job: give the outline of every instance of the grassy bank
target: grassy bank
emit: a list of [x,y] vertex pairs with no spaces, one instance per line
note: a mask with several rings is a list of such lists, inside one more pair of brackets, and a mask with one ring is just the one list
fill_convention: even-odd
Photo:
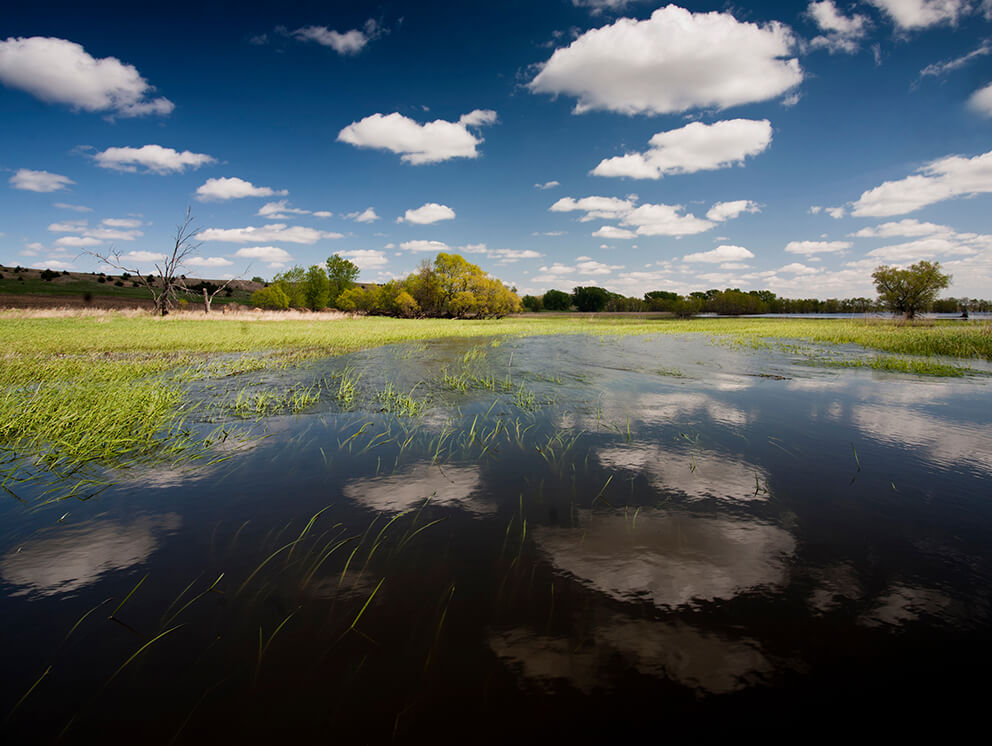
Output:
[[[244,314],[238,317],[175,314],[166,318],[124,313],[47,313],[3,312],[0,321],[0,443],[10,464],[30,453],[36,468],[70,470],[87,463],[108,463],[155,453],[190,453],[190,433],[182,426],[192,407],[183,393],[186,380],[217,377],[271,365],[285,365],[306,357],[332,355],[399,342],[458,337],[584,334],[599,336],[659,334],[703,334],[742,344],[763,344],[770,340],[796,340],[832,344],[850,344],[902,355],[992,359],[992,327],[987,324],[952,322],[906,325],[874,321],[774,319],[701,319],[687,320],[573,315],[566,317],[524,316],[493,321],[414,320],[316,315]],[[216,353],[255,353],[250,357],[216,362]],[[907,372],[939,371],[941,366],[905,367]]]

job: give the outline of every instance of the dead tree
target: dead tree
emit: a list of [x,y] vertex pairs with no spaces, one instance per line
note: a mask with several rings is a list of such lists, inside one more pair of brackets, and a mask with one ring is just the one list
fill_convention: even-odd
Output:
[[[154,265],[157,274],[144,275],[137,269],[127,265],[120,251],[113,247],[107,255],[92,251],[85,252],[114,268],[134,275],[151,294],[155,313],[162,316],[166,315],[177,305],[181,294],[192,296],[192,291],[188,288],[184,274],[185,261],[201,247],[202,243],[195,240],[197,230],[194,224],[191,208],[187,207],[184,221],[177,226],[172,250]],[[203,288],[203,301],[205,313],[209,313],[213,299],[217,294],[232,282],[243,277],[243,273],[228,280],[211,292]]]

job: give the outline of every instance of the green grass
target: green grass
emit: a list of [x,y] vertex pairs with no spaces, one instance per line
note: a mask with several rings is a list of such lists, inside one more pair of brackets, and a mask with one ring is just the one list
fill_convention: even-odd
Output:
[[[94,297],[125,298],[150,301],[151,297],[149,292],[144,286],[132,287],[133,279],[126,280],[124,287],[113,284],[118,277],[113,277],[100,284],[94,275],[92,279],[62,278],[51,281],[46,281],[36,277],[30,278],[15,274],[9,270],[3,270],[4,279],[0,279],[0,294],[22,295],[69,296],[78,297],[89,293]],[[222,292],[215,296],[213,303],[220,305],[233,302],[247,302],[250,293],[233,289],[230,298]],[[187,299],[194,308],[198,302],[198,296],[192,295]],[[17,277],[25,277],[21,281]]]
[[[793,340],[831,344],[852,344],[883,352],[920,357],[941,356],[992,360],[992,325],[985,323],[942,322],[907,325],[877,321],[774,319],[698,319],[688,320],[617,317],[518,317],[492,321],[412,320],[374,317],[357,319],[264,321],[138,317],[113,314],[34,318],[13,311],[0,315],[0,446],[17,455],[28,455],[65,468],[90,462],[111,463],[158,451],[175,452],[189,447],[189,434],[182,424],[191,411],[183,384],[190,379],[222,377],[273,367],[283,367],[314,357],[345,353],[392,343],[489,336],[587,334],[602,337],[625,335],[699,333],[739,344],[762,346],[769,340]],[[262,416],[277,411],[302,411],[316,400],[317,390],[300,390],[271,400],[245,397],[235,407],[245,416]],[[969,369],[934,361],[881,357],[863,363],[869,367],[926,375],[960,375]],[[465,354],[462,370],[444,380],[448,388],[504,388],[469,369],[485,357],[485,347],[476,347]],[[385,411],[408,415],[419,414],[425,402],[389,388],[378,397]],[[358,376],[347,371],[330,394],[344,407],[355,400]],[[522,388],[514,402],[525,410],[537,405]],[[216,353],[242,353],[228,360],[209,360]]]

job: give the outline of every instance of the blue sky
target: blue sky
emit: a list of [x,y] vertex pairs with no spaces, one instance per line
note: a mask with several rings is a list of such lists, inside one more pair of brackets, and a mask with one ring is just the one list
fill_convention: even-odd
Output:
[[790,297],[874,295],[869,274],[875,266],[938,259],[954,276],[949,294],[992,297],[992,0],[885,0],[663,5],[635,0],[534,0],[502,3],[432,2],[229,4],[145,9],[132,3],[10,3],[0,13],[0,264],[92,270],[99,264],[82,251],[116,251],[145,272],[168,246],[175,225],[191,205],[203,244],[187,275],[271,275],[339,253],[358,263],[367,282],[403,275],[440,250],[457,251],[524,293],[596,284],[630,295],[656,289],[766,288]]

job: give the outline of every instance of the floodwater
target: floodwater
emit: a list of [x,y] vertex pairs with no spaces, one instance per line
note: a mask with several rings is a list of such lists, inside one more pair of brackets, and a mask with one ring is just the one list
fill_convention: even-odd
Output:
[[[206,429],[229,423],[233,432],[210,464],[152,465],[106,474],[112,484],[90,498],[47,502],[28,489],[0,504],[0,615],[5,633],[0,698],[6,743],[342,743],[592,740],[744,728],[900,727],[979,720],[984,709],[992,593],[992,378],[941,379],[804,365],[795,350],[733,348],[697,336],[620,338],[568,337],[456,341],[400,345],[317,362],[299,370],[256,373],[197,385]],[[279,414],[248,426],[222,406],[238,389],[285,389],[301,380],[321,385],[321,401],[299,414]],[[423,407],[408,417],[400,399],[380,396],[388,384]],[[357,379],[354,397],[335,398],[343,383]]]

